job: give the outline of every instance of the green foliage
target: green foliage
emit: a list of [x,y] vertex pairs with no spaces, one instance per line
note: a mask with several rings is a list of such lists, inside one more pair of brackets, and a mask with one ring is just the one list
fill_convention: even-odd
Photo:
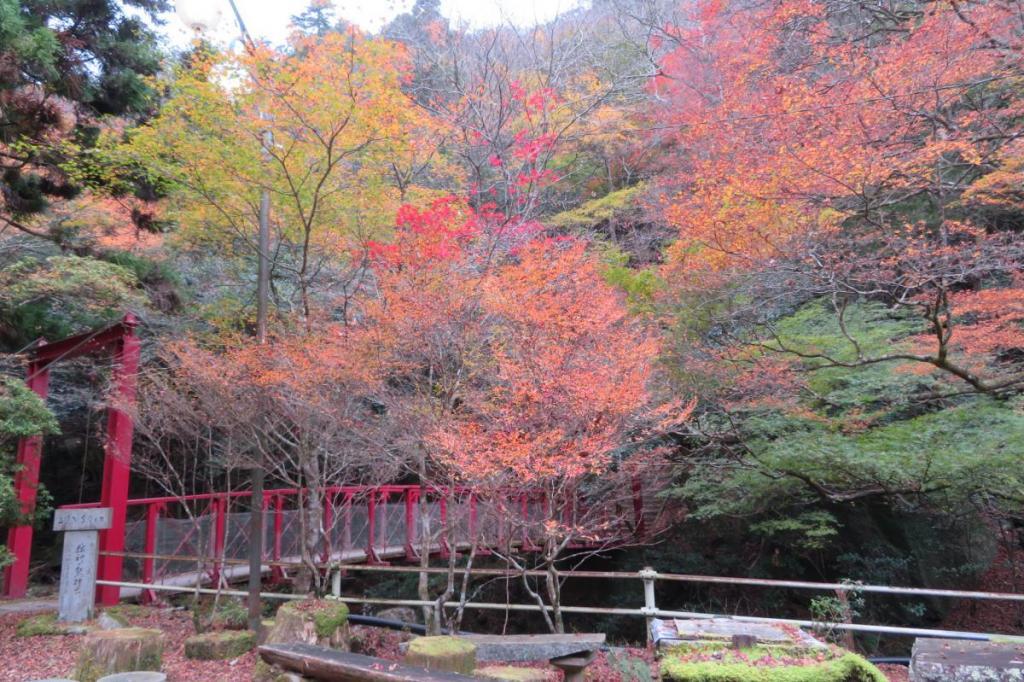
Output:
[[588,201],[573,209],[556,214],[545,221],[552,227],[565,230],[580,230],[589,231],[613,221],[620,221],[638,218],[639,212],[637,200],[647,187],[642,183],[633,186],[611,192],[599,198]]
[[805,549],[814,550],[825,549],[838,534],[838,522],[834,515],[826,511],[816,510],[798,514],[794,516],[763,521],[752,525],[750,531],[784,542],[791,542]]
[[211,601],[208,605],[200,609],[203,613],[203,618],[209,622],[211,627],[229,629],[245,629],[248,625],[248,613],[247,606],[240,599],[228,598],[215,602]]
[[[836,496],[864,494],[902,494],[937,508],[962,509],[963,502],[976,496],[992,496],[995,504],[1010,510],[1024,503],[1024,416],[1018,404],[981,397],[964,398],[941,409],[912,401],[921,388],[930,388],[932,380],[880,364],[866,367],[813,369],[806,375],[808,388],[793,408],[761,406],[735,410],[733,417],[747,454],[742,460],[696,464],[679,492],[696,504],[695,514],[706,519],[724,514],[756,514],[771,508],[777,513],[753,528],[760,533],[793,541],[798,534],[806,547],[821,547],[835,536],[836,522],[820,510],[806,514],[806,505],[821,502],[824,491],[835,491]],[[834,313],[819,303],[811,303],[777,322],[777,332],[786,345],[807,352],[824,352],[840,358],[852,358],[855,350],[842,334]],[[849,307],[845,318],[867,354],[905,343],[906,336],[917,331],[916,321],[892,313],[881,306],[869,303]],[[805,369],[818,366],[816,360],[807,360]],[[800,516],[789,515],[790,509],[801,507]]]
[[132,271],[118,265],[80,256],[55,256],[45,260],[23,259],[0,269],[0,320],[3,330],[13,343],[23,345],[38,337],[55,339],[114,322],[128,310],[142,307],[144,302],[138,288],[138,280]]
[[[809,406],[830,415],[880,408],[884,413],[905,404],[922,391],[933,388],[934,380],[899,370],[895,363],[885,363],[854,368],[824,367],[821,360],[809,360],[801,364],[807,372],[807,386],[821,398],[807,401]],[[820,301],[810,303],[778,322],[775,331],[786,346],[803,353],[823,353],[842,361],[850,361],[856,358],[857,348],[844,336],[836,312],[828,305]],[[863,303],[849,306],[844,313],[845,324],[865,355],[878,355],[909,345],[905,337],[922,332],[921,322],[902,310],[894,311],[877,303]]]
[[319,637],[324,638],[332,636],[336,630],[348,621],[349,609],[345,603],[339,602],[330,602],[313,614],[314,627]]
[[602,274],[605,280],[611,285],[625,292],[631,310],[635,313],[653,313],[655,308],[655,296],[664,286],[664,281],[654,268],[633,268],[628,266],[629,256],[616,246],[603,242],[597,242],[597,247],[606,266]]
[[[862,614],[865,604],[864,594],[855,588],[845,592],[845,600],[830,596],[821,596],[813,597],[810,601],[809,608],[812,618],[816,623],[816,628],[828,641],[838,641],[843,632],[833,626],[837,623],[856,622]],[[849,581],[842,581],[847,584],[854,584]]]
[[[59,429],[56,419],[39,397],[27,388],[21,380],[0,376],[0,527],[29,522],[44,517],[48,514],[50,502],[46,489],[39,488],[36,509],[32,517],[26,518],[23,514],[13,486],[13,446],[18,438],[40,434],[57,433]],[[12,558],[5,548],[0,553],[0,566],[10,563]]]
[[102,254],[102,260],[130,271],[138,282],[145,283],[167,282],[176,285],[180,284],[181,278],[168,262],[156,260],[126,251],[110,251]]
[[8,162],[3,165],[1,210],[19,217],[45,210],[51,197],[66,198],[75,194],[83,175],[62,172],[86,157],[96,140],[96,115],[144,115],[152,107],[154,92],[148,81],[161,67],[156,35],[147,20],[170,8],[165,0],[132,0],[130,11],[118,0],[65,0],[56,3],[43,0],[0,0],[0,92],[8,91],[0,111],[0,145]]
[[32,435],[56,433],[59,429],[55,418],[42,399],[29,389],[21,380],[0,376],[0,452],[4,452],[4,444],[8,445],[15,439]]
[[743,462],[697,465],[680,492],[698,503],[697,515],[705,517],[728,513],[753,513],[769,505],[780,511],[786,506],[811,503],[818,499],[820,490],[805,484],[809,480],[830,490],[853,491],[884,486],[884,490],[927,496],[931,504],[955,509],[976,495],[993,495],[1005,505],[1020,505],[1024,488],[1024,413],[998,401],[979,398],[968,404],[889,423],[858,432],[845,432],[827,421],[772,413],[752,416],[742,426],[750,457]]
[[43,613],[26,618],[18,622],[15,628],[15,637],[51,636],[67,634],[67,628],[64,624],[57,622],[57,615],[53,613]]
[[33,21],[31,17],[22,11],[22,3],[17,0],[0,0],[0,53],[6,53],[21,61],[25,69],[30,73],[47,80],[58,78],[56,60],[60,49],[60,45],[55,32],[48,27]]
[[[752,662],[763,657],[754,648],[750,653],[742,652],[726,656],[720,661],[688,661],[670,654],[661,662],[662,679],[677,682],[885,682],[886,678],[878,669],[861,657],[851,653],[823,662],[815,662],[811,658],[804,664],[767,665]],[[742,661],[741,655],[748,659]]]

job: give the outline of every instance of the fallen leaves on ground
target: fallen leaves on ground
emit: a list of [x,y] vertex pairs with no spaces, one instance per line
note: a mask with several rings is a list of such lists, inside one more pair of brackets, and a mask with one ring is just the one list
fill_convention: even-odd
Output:
[[[28,613],[15,613],[0,616],[0,682],[23,682],[37,679],[71,677],[76,663],[82,635],[14,637],[16,623],[34,614]],[[234,682],[251,679],[256,656],[253,651],[236,659],[221,661],[195,661],[184,657],[184,640],[195,633],[189,613],[184,611],[153,608],[147,614],[128,618],[132,626],[161,629],[166,636],[162,670],[167,673],[169,682]]]

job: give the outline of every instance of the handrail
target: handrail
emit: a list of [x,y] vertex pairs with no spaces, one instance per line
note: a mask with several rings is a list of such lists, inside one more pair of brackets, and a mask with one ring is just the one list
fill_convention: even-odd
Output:
[[[692,619],[724,618],[741,622],[774,624],[883,634],[897,636],[932,637],[986,641],[998,638],[1024,642],[1024,638],[1012,637],[993,633],[836,622],[819,622],[802,619],[777,618],[665,610],[648,608],[596,607],[568,605],[560,605],[559,610],[565,613],[601,614],[650,618],[654,617]],[[182,586],[151,586],[141,583],[106,581],[97,581],[97,584],[113,586],[174,592],[181,592],[243,597],[247,596],[248,592],[237,590],[223,590]],[[328,597],[342,602],[392,606],[436,606],[436,602],[414,599],[400,599],[353,597],[336,594]],[[480,602],[468,601],[460,607],[471,609],[519,611],[552,611],[551,605]],[[260,592],[261,598],[287,601],[303,599],[307,596],[288,593]],[[460,608],[459,602],[444,603],[445,608],[451,609]]]
[[[472,493],[478,495],[504,494],[518,497],[524,496],[536,498],[544,495],[544,491],[507,489],[481,490],[463,486],[456,486],[444,488],[434,486],[422,487],[418,484],[388,484],[369,486],[327,486],[322,489],[323,494],[368,494],[372,493],[399,494],[413,491],[418,492],[422,490],[429,495],[464,495]],[[252,497],[252,490],[239,490],[235,491],[200,493],[178,496],[162,496],[128,499],[127,506],[141,506],[153,504],[181,503],[229,498]],[[264,490],[264,496],[291,496],[306,492],[309,488],[277,488]],[[60,505],[59,509],[83,509],[99,507],[99,502]]]
[[[637,572],[572,570],[555,570],[557,577],[593,579],[658,580],[682,582],[742,585],[775,588],[801,589],[834,592],[863,592],[900,595],[1011,601],[1024,601],[1024,594],[1018,593],[905,587],[854,583],[835,583],[762,579],[667,573],[646,570]],[[446,574],[451,571],[462,576],[467,570],[465,566],[457,566],[452,569],[437,566],[428,567],[375,564],[351,564],[335,562],[322,562],[316,564],[319,569],[327,570],[340,567],[349,572],[411,573]],[[521,570],[472,567],[469,571],[471,575],[495,577],[545,577],[550,574],[544,570]],[[100,552],[127,558],[190,561],[211,560],[203,557],[125,552],[112,553]],[[309,566],[299,561],[266,560],[263,565],[300,568]],[[248,560],[220,559],[222,564],[248,565]]]

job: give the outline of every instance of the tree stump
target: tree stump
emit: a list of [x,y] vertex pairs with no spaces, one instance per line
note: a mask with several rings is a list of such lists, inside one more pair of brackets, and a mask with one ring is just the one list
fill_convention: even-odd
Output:
[[288,602],[280,607],[274,620],[274,624],[265,638],[265,644],[285,644],[304,643],[349,651],[351,635],[348,620],[349,610],[345,603],[327,600],[310,599],[299,601]]
[[421,666],[431,670],[445,671],[471,675],[476,667],[476,646],[465,639],[452,636],[437,636],[433,637],[422,637],[412,640],[409,645],[403,661],[407,664]]
[[187,638],[184,644],[184,653],[187,658],[198,660],[222,660],[235,658],[244,654],[253,648],[256,644],[256,634],[249,631],[229,630],[208,632]]
[[80,651],[75,676],[80,682],[96,682],[99,678],[116,673],[139,671],[159,671],[161,667],[164,642],[164,635],[160,630],[140,628],[123,628],[119,629],[92,631],[84,637]]

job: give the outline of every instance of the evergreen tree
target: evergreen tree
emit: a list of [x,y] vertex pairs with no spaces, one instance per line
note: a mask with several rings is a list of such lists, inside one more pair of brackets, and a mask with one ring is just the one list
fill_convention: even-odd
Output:
[[69,0],[54,2],[43,0],[0,0],[0,217],[0,224],[47,236],[26,226],[20,219],[45,209],[51,198],[72,196],[77,192],[76,181],[65,172],[65,162],[94,144],[98,132],[97,121],[103,115],[145,116],[153,105],[153,91],[146,78],[157,73],[160,66],[158,39],[148,22],[159,23],[158,14],[170,9],[166,0]]

